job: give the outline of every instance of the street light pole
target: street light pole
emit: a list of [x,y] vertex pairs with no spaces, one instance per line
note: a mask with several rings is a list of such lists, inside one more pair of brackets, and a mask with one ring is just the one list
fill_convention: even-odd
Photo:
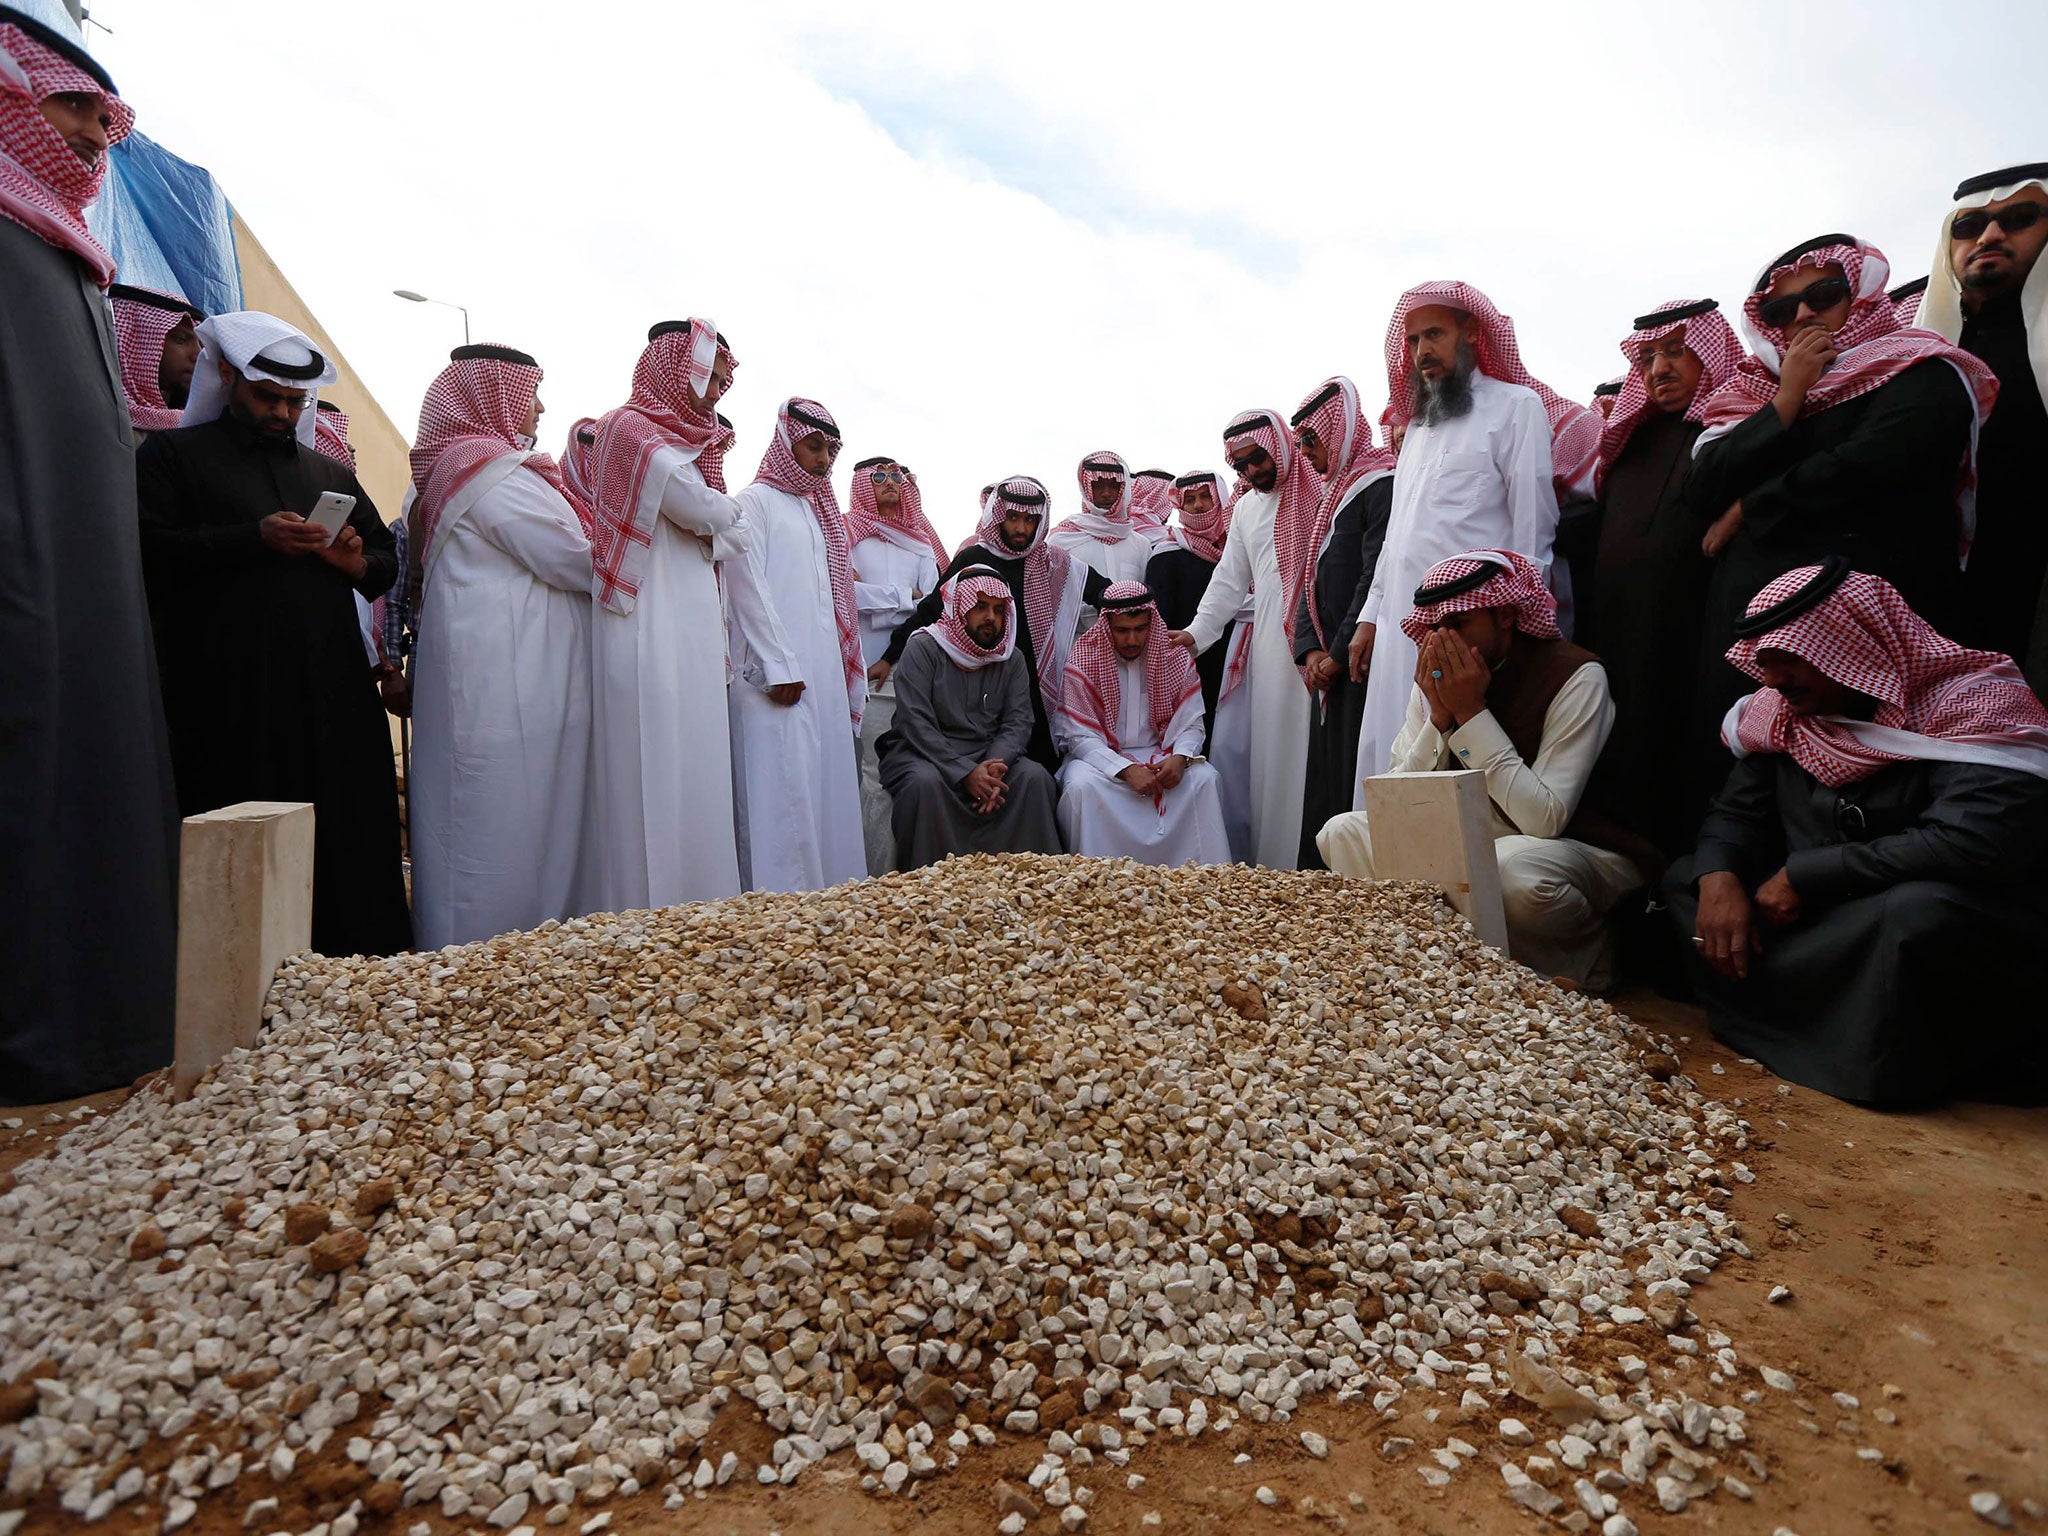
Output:
[[469,313],[466,307],[449,301],[438,300],[411,290],[393,290],[394,296],[416,303],[434,304],[458,309],[463,316],[464,337],[465,345],[470,344],[470,334]]

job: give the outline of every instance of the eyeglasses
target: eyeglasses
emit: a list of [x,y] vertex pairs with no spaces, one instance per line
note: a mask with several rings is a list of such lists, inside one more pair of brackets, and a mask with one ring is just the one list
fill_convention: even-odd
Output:
[[880,486],[887,482],[903,483],[907,477],[905,472],[895,467],[890,469],[878,469],[871,471],[870,476],[871,481],[875,486]]
[[1779,329],[1795,319],[1802,305],[1816,315],[1844,301],[1852,292],[1845,277],[1824,277],[1798,292],[1760,302],[1758,314],[1763,324]]
[[2022,232],[2048,217],[2048,206],[2038,202],[2029,201],[2011,205],[1995,212],[1981,209],[1966,211],[1955,216],[1951,225],[1951,238],[1961,240],[1976,240],[1995,222],[2008,235]]

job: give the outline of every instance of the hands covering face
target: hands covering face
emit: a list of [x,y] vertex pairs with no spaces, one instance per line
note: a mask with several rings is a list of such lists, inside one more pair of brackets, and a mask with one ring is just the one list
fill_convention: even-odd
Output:
[[1420,646],[1416,682],[1430,708],[1432,724],[1441,733],[1466,724],[1488,708],[1486,695],[1492,672],[1483,657],[1456,632],[1439,628],[1425,634]]

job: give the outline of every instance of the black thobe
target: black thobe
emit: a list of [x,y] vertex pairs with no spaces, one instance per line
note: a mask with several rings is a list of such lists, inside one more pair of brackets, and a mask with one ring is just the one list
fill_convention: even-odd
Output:
[[[396,564],[393,538],[349,468],[292,440],[267,441],[241,422],[227,419],[152,435],[137,456],[143,546],[162,650],[164,697],[182,814],[190,815],[245,801],[310,801],[316,813],[313,944],[325,954],[388,953],[409,947],[411,934],[403,884],[395,778],[388,726],[363,643],[352,592],[373,600],[392,586]],[[264,547],[258,524],[279,509],[306,515],[327,489],[357,497],[349,522],[361,538],[368,569],[356,583],[317,555],[282,556]]]
[[[909,636],[942,617],[945,585],[957,571],[972,566],[983,565],[1002,578],[1011,591],[1017,627],[1017,648],[1031,663],[1029,688],[1035,718],[1027,755],[1055,774],[1061,762],[1047,718],[1036,666],[1036,653],[1023,598],[1024,557],[1007,556],[981,545],[970,545],[954,557],[934,587],[895,631],[884,657],[892,669],[899,664]],[[1082,597],[1084,606],[1096,606],[1111,583],[1091,567],[1086,574]]]
[[1295,616],[1295,660],[1299,663],[1318,647],[1314,620],[1320,617],[1330,653],[1345,669],[1311,711],[1298,868],[1309,870],[1326,869],[1315,839],[1328,820],[1353,808],[1359,735],[1364,711],[1365,686],[1349,679],[1348,645],[1371,588],[1391,511],[1393,476],[1384,474],[1356,491],[1334,515],[1329,539],[1316,562],[1314,582],[1305,585]]
[[0,1103],[46,1103],[128,1083],[172,1058],[176,959],[177,824],[135,524],[133,446],[104,297],[79,259],[0,218],[0,659],[0,1087]]
[[1952,626],[1958,579],[1957,480],[1968,446],[1973,412],[1970,397],[1954,367],[1936,358],[1915,364],[1873,391],[1784,425],[1768,403],[1696,455],[1686,493],[1701,531],[1740,499],[1744,522],[1710,572],[1700,664],[1696,735],[1717,739],[1721,715],[1756,684],[1724,660],[1736,624],[1757,592],[1784,572],[1840,554],[1857,570],[1886,579],[1928,623],[1945,632]]
[[[1989,366],[1999,379],[1998,401],[1980,429],[1978,448],[1977,524],[1969,563],[1961,578],[1962,599],[1949,635],[1960,643],[2029,661],[2033,629],[2048,577],[2048,415],[2030,357],[2019,294],[1989,300],[1964,324],[1959,343]],[[2037,691],[2048,689],[2048,676],[2030,676]]]
[[[1183,545],[1162,545],[1147,564],[1146,584],[1153,594],[1161,618],[1170,630],[1187,630],[1213,577],[1216,562],[1207,560]],[[1234,619],[1225,627],[1220,641],[1196,659],[1196,669],[1202,685],[1205,720],[1205,741],[1213,736],[1216,708],[1224,677]]]
[[1780,1075],[1834,1096],[1884,1107],[1906,1107],[1958,1096],[2032,1100],[2048,1091],[2048,1058],[2037,1003],[2048,983],[2048,951],[2041,943],[2048,901],[2040,870],[2048,857],[2048,781],[2005,768],[1921,761],[1898,763],[1838,790],[1828,788],[1786,754],[1754,754],[1738,761],[1704,822],[1697,853],[1672,868],[1665,893],[1686,940],[1695,930],[1698,876],[1721,869],[1735,874],[1751,892],[1782,867],[1802,903],[1802,916],[1790,930],[1766,929],[1747,981],[1732,981],[1699,964],[1713,1029],[1729,1046],[1763,1061]]
[[1658,413],[1641,420],[1605,477],[1595,559],[1580,640],[1603,658],[1616,716],[1599,770],[1612,784],[1606,802],[1619,822],[1648,836],[1667,862],[1691,848],[1704,797],[1675,793],[1669,768],[1675,753],[1683,760],[1713,759],[1726,766],[1717,735],[1698,735],[1691,684],[1699,668],[1700,630],[1709,566],[1701,548],[1702,530],[1684,496],[1693,446],[1702,428],[1679,414]]

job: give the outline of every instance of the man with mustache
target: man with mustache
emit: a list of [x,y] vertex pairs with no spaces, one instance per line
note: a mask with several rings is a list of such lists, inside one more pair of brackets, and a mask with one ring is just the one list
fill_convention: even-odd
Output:
[[195,326],[207,316],[181,297],[117,282],[109,288],[109,297],[130,421],[138,446],[150,432],[178,426],[188,396],[200,348]]

